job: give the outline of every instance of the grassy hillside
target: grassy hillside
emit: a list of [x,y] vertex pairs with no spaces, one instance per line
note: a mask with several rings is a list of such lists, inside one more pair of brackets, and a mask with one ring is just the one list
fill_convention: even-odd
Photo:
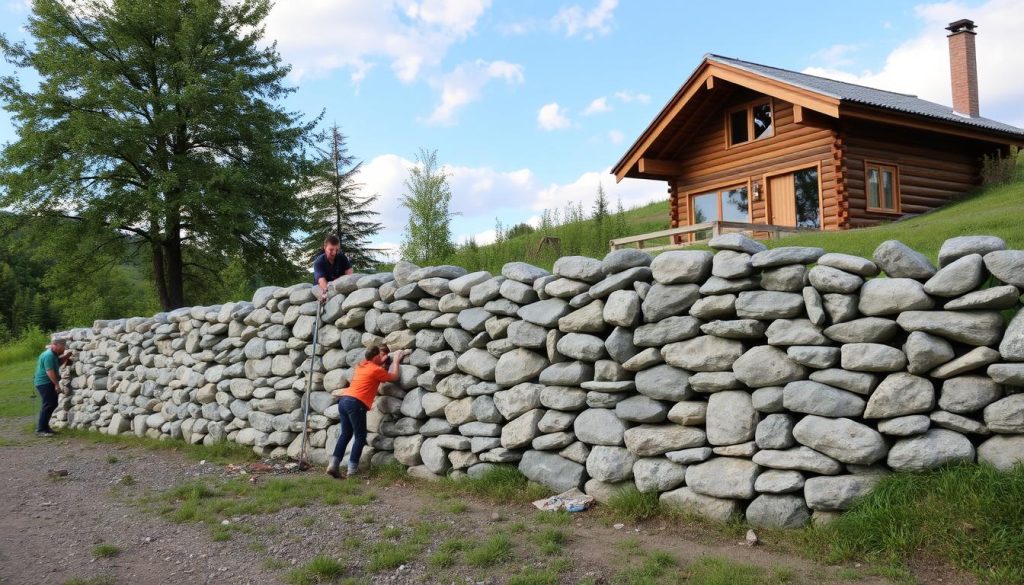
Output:
[[[945,239],[963,235],[994,235],[1003,238],[1011,248],[1024,250],[1024,180],[982,189],[964,199],[923,215],[874,227],[836,232],[817,232],[789,236],[765,242],[769,247],[788,246],[817,246],[833,252],[843,252],[870,258],[875,248],[885,240],[896,239],[934,259]],[[608,251],[607,243],[609,239],[663,230],[669,227],[669,208],[667,200],[625,211],[620,220],[611,224],[617,228],[598,232],[592,220],[569,222],[550,229],[517,236],[495,244],[473,248],[463,248],[448,262],[474,270],[488,270],[497,274],[506,262],[522,260],[549,269],[559,256],[580,255],[602,258]],[[561,247],[537,247],[543,236],[553,236],[561,239]],[[668,243],[665,238],[647,243],[652,246]]]

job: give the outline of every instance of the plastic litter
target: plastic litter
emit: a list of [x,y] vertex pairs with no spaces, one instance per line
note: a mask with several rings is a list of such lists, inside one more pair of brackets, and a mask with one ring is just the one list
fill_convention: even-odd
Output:
[[537,508],[544,511],[554,511],[565,510],[569,512],[581,512],[591,507],[594,502],[594,498],[584,493],[575,487],[562,493],[540,500],[534,501],[533,505]]

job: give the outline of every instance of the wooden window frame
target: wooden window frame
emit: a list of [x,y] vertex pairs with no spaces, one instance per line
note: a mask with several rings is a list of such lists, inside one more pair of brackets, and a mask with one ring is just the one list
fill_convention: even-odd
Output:
[[[900,174],[898,165],[894,163],[864,160],[864,192],[865,210],[872,213],[877,213],[897,215],[902,215],[901,206]],[[879,174],[879,186],[881,190],[881,178],[883,169],[892,171],[893,175],[893,200],[894,208],[891,209],[882,207],[871,207],[870,203],[868,174],[871,168],[877,169]],[[883,203],[884,197],[880,189],[879,196],[879,202]]]
[[[739,147],[775,137],[776,123],[775,110],[773,98],[769,97],[759,98],[748,102],[743,105],[727,109],[725,115],[725,134],[726,150]],[[770,131],[757,138],[754,139],[753,110],[756,106],[767,104],[771,113],[772,123]],[[738,143],[732,143],[732,114],[745,110],[748,136],[748,140]]]
[[693,199],[696,196],[704,195],[714,193],[717,195],[717,217],[708,221],[720,221],[719,219],[722,215],[722,192],[746,187],[748,199],[748,212],[747,223],[752,223],[753,204],[751,181],[748,179],[744,181],[733,181],[713,184],[700,188],[686,191],[685,194],[687,205],[687,215],[688,225],[695,225]]

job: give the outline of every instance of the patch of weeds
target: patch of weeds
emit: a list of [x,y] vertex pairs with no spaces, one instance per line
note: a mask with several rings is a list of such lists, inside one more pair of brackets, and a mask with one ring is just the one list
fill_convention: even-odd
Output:
[[127,474],[118,479],[118,484],[125,486],[130,486],[135,485],[136,481],[132,475]]
[[364,506],[369,504],[376,500],[376,495],[371,493],[365,494],[351,494],[340,497],[340,501],[348,505],[355,506]]
[[510,577],[507,585],[557,585],[558,581],[558,572],[549,568],[544,569],[528,568]]
[[63,582],[63,585],[116,585],[117,582],[115,577],[108,575],[102,575],[94,577],[82,579],[83,578],[77,578],[69,580]]
[[452,566],[456,563],[458,553],[465,550],[468,546],[467,540],[459,538],[451,538],[441,543],[433,554],[428,559],[428,565],[438,568],[444,568]]
[[758,567],[741,563],[718,557],[707,556],[696,560],[687,567],[688,580],[697,583],[712,585],[779,585],[790,583],[792,578],[792,573],[784,571],[774,571],[770,574],[765,574],[764,570]]
[[108,455],[106,458],[106,462],[109,464],[114,464],[118,462],[118,458],[116,456],[112,455]]
[[402,532],[400,528],[392,526],[388,526],[381,533],[384,538],[397,539],[401,536]]
[[[610,582],[616,585],[643,585],[659,583],[673,575],[666,574],[677,565],[676,559],[671,555],[660,551],[649,552],[639,551],[635,559],[640,562],[631,563],[613,576]],[[728,581],[720,582],[707,582],[695,579],[691,582],[703,585],[736,585]]]
[[231,540],[232,538],[231,530],[227,526],[219,525],[212,529],[211,537],[213,541],[218,542],[223,542]]
[[447,511],[454,514],[459,514],[464,513],[469,510],[469,506],[465,502],[456,500],[450,503],[447,507]]
[[547,528],[533,535],[533,538],[541,552],[546,555],[553,555],[558,554],[562,550],[568,539],[567,535],[563,531],[556,528]]
[[902,570],[912,558],[919,556],[946,560],[956,567],[973,573],[981,582],[1024,584],[1024,518],[1024,466],[1019,465],[1005,473],[986,465],[956,464],[924,473],[897,473],[886,476],[870,493],[833,522],[825,526],[805,529],[803,536],[805,546],[820,558],[832,563],[863,559],[888,565],[892,569]]
[[279,570],[284,568],[288,566],[287,562],[281,559],[271,557],[267,558],[263,561],[263,567],[269,570]]
[[341,542],[341,547],[346,550],[357,550],[361,548],[363,543],[362,539],[355,537],[347,537]]
[[376,522],[376,518],[372,515],[366,515],[362,517],[361,522],[365,524],[372,524]]
[[605,509],[609,511],[614,518],[633,522],[644,520],[658,515],[661,510],[661,506],[656,492],[641,492],[634,487],[628,487],[615,492],[606,504]]
[[508,533],[513,534],[517,534],[525,532],[527,530],[527,526],[523,521],[519,521],[508,524],[505,529]]
[[512,544],[511,540],[507,535],[499,533],[492,536],[485,541],[465,551],[465,558],[467,563],[473,566],[480,567],[490,567],[510,559],[512,555]]
[[566,526],[572,522],[572,513],[564,510],[560,510],[556,511],[539,511],[534,514],[534,518],[538,523],[551,526]]
[[224,464],[258,460],[258,458],[251,448],[233,442],[223,441],[209,445],[194,445],[174,440],[161,440],[131,435],[110,435],[82,429],[68,429],[61,429],[60,439],[77,439],[99,444],[108,444],[123,445],[154,450],[180,452],[192,459],[197,461],[202,460],[212,463]]
[[457,479],[445,478],[433,485],[433,489],[438,490],[440,494],[450,496],[471,495],[484,498],[501,503],[513,503],[530,502],[549,495],[547,488],[531,482],[514,466],[502,465],[489,470],[478,478],[468,477]]
[[302,526],[310,528],[316,525],[317,521],[316,517],[312,516],[304,516],[301,522]]
[[405,467],[396,461],[382,465],[371,467],[368,474],[369,478],[379,483],[388,485],[405,482],[411,479]]
[[372,549],[369,567],[370,572],[377,572],[383,570],[393,569],[408,562],[419,552],[418,548],[415,544],[407,543],[396,544],[388,543],[376,543]]
[[109,543],[102,543],[93,548],[92,555],[95,558],[109,558],[115,556],[121,552],[121,549],[116,545]]
[[267,548],[264,544],[254,541],[249,544],[248,547],[251,550],[255,552],[260,553],[266,552]]
[[345,571],[345,567],[341,561],[326,555],[318,555],[301,567],[289,572],[283,580],[293,585],[310,585],[337,581]]

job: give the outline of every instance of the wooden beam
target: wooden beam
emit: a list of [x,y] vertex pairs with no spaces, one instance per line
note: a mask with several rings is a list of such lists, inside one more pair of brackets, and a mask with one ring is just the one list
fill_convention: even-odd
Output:
[[798,104],[794,104],[793,109],[793,119],[794,123],[802,124],[804,120],[804,115],[803,106]]
[[673,177],[681,174],[684,167],[682,163],[678,161],[662,160],[646,158],[640,158],[638,162],[638,171],[640,175],[648,175],[658,177]]
[[860,106],[844,106],[842,112],[844,116],[868,120],[906,127],[931,131],[996,144],[1006,144],[1024,146],[1024,140],[1018,137],[1012,137],[1004,133],[980,128],[976,129],[953,123],[940,120],[917,119],[896,113],[892,113],[877,109],[870,109]]
[[719,78],[767,95],[787,101],[796,105],[800,105],[833,118],[839,118],[839,100],[774,80],[721,64],[716,63],[711,66],[714,70],[714,75]]
[[714,89],[714,76],[708,76],[705,82],[705,86],[708,91],[709,89],[709,91]]

